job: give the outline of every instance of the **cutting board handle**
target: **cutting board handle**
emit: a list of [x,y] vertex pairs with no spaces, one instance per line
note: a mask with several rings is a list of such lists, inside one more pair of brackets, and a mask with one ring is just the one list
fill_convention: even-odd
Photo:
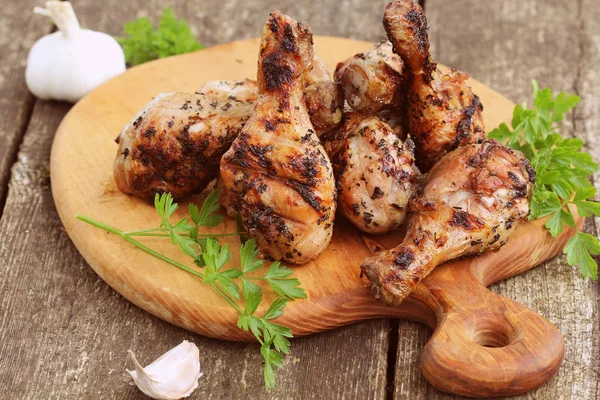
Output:
[[472,271],[477,270],[466,260],[458,260],[453,266],[448,265],[428,280],[427,286],[441,307],[437,326],[422,355],[422,369],[430,384],[443,391],[473,397],[490,397],[512,395],[526,392],[540,386],[558,371],[564,356],[564,343],[560,332],[546,319],[516,302],[491,292]]

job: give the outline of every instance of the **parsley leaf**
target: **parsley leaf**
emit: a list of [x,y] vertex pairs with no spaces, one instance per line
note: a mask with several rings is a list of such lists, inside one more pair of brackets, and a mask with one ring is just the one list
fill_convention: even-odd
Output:
[[572,210],[576,208],[579,215],[586,217],[592,215],[600,216],[600,204],[589,200],[595,196],[596,190],[588,179],[589,175],[598,170],[598,164],[594,162],[591,155],[581,150],[584,142],[576,138],[564,138],[557,132],[566,113],[576,106],[581,99],[577,96],[560,93],[555,97],[549,88],[540,89],[537,82],[533,81],[535,109],[528,109],[520,105],[515,106],[510,128],[507,124],[502,124],[487,136],[524,153],[535,170],[537,177],[530,202],[530,219],[548,217],[545,226],[553,237],[562,233],[564,226],[575,226],[576,234],[569,241],[563,251],[570,266],[579,265],[582,275],[596,280],[598,276],[598,266],[591,254],[597,255],[600,251],[600,244],[594,236],[577,231]]
[[276,351],[271,348],[273,340],[269,342],[265,342],[261,347],[261,353],[263,357],[265,362],[264,369],[264,377],[265,385],[267,389],[271,389],[275,387],[275,382],[274,367],[282,368],[283,364],[283,355]]
[[277,292],[281,297],[292,299],[307,298],[305,291],[299,286],[300,284],[299,280],[295,278],[286,278],[293,273],[290,269],[282,265],[278,262],[273,262],[267,273],[265,274],[265,278],[276,293]]
[[598,272],[596,263],[590,254],[596,255],[600,254],[600,245],[596,237],[585,233],[578,232],[575,236],[572,237],[566,245],[563,251],[566,255],[567,261],[570,265],[578,264],[581,272],[584,277],[590,278],[595,280],[598,279]]
[[220,207],[219,202],[219,196],[218,191],[215,190],[210,193],[205,200],[198,214],[197,207],[196,205],[194,210],[190,207],[190,214],[194,223],[199,226],[212,227],[217,226],[221,223],[224,218],[222,215],[218,214],[218,211]]
[[178,20],[175,16],[173,9],[169,7],[164,10],[159,22],[158,28],[155,29],[153,25],[148,18],[144,17],[129,22],[124,25],[124,29],[125,37],[117,37],[116,39],[121,45],[123,49],[127,63],[131,65],[138,65],[156,59],[181,54],[187,53],[204,48],[195,38],[188,25],[184,20]]
[[263,260],[258,259],[258,249],[256,246],[256,242],[253,238],[244,243],[241,248],[240,254],[242,270],[245,273],[254,271],[262,268],[263,264]]
[[173,199],[171,194],[169,193],[161,195],[157,193],[155,196],[154,202],[155,208],[157,212],[162,218],[164,220],[168,219],[178,208],[178,203],[173,203]]
[[277,298],[271,305],[267,311],[264,316],[265,319],[274,319],[282,315],[283,314],[283,310],[286,305],[288,300],[281,298]]
[[[259,251],[255,240],[244,240],[243,225],[238,217],[238,231],[234,233],[215,234],[201,233],[199,227],[216,226],[225,218],[218,214],[219,207],[218,192],[214,191],[209,194],[200,208],[193,203],[188,206],[189,217],[183,217],[173,224],[168,220],[178,209],[178,204],[174,202],[170,193],[155,196],[155,208],[161,219],[160,227],[156,228],[125,232],[87,217],[77,215],[78,219],[104,230],[118,235],[140,249],[168,263],[200,278],[203,282],[216,291],[239,313],[237,324],[239,328],[252,332],[261,346],[261,353],[264,358],[264,377],[267,390],[275,386],[275,368],[283,366],[283,356],[289,353],[292,333],[290,328],[271,322],[282,315],[289,299],[306,298],[306,294],[297,279],[290,277],[292,271],[278,262],[274,262],[263,276],[256,276],[255,272],[264,267],[264,261],[259,258]],[[136,240],[137,236],[167,237],[187,255],[191,257],[197,267],[204,268],[202,272],[171,259],[153,250]],[[227,244],[222,245],[217,238],[221,236],[239,236],[242,243],[240,251],[240,268],[225,269],[232,255]],[[252,281],[267,281],[273,290],[281,296],[273,301],[262,317],[255,315],[263,299],[262,288]]]
[[206,264],[206,266],[212,268],[215,272],[219,272],[220,270],[231,257],[231,253],[228,248],[228,245],[222,246],[220,244],[216,239],[208,238],[206,242],[206,251],[202,255]]

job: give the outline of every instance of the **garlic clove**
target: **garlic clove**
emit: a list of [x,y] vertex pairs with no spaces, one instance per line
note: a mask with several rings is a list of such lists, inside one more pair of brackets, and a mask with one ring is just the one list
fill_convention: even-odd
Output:
[[184,340],[182,343],[167,352],[147,366],[142,368],[132,350],[127,350],[134,364],[135,370],[126,370],[132,377],[135,383],[142,392],[151,398],[163,400],[174,400],[189,396],[198,387],[198,379],[203,375],[200,371],[199,352],[198,347],[194,344]]
[[58,27],[58,31],[47,35],[39,39],[32,47],[29,52],[25,74],[25,81],[30,91],[37,97],[41,99],[51,99],[75,102],[104,82],[125,71],[125,58],[122,48],[114,38],[104,33],[81,28],[71,3],[67,1],[47,1],[44,8],[38,7],[34,8],[34,13],[50,17]]

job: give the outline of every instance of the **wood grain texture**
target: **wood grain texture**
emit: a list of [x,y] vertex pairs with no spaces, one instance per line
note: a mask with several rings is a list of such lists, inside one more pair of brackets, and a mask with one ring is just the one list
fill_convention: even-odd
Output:
[[[531,105],[531,88],[529,81],[533,78],[556,91],[576,92],[583,97],[582,102],[573,115],[566,121],[564,133],[575,135],[585,140],[596,161],[600,160],[599,136],[600,118],[597,100],[600,94],[600,88],[597,69],[592,67],[600,59],[598,10],[593,1],[519,1],[485,2],[470,0],[447,2],[440,0],[426,0],[426,11],[429,21],[433,53],[436,60],[469,72],[471,76],[480,80],[517,102],[527,99]],[[536,391],[518,398],[563,398],[594,399],[600,397],[600,338],[595,334],[600,328],[600,290],[597,283],[583,280],[577,270],[568,266],[562,257],[557,258],[520,276],[492,286],[493,291],[517,301],[547,317],[565,335],[566,351],[564,364],[557,376]],[[407,394],[403,388],[410,375],[402,372],[412,364],[403,360],[415,359],[410,353],[419,349],[398,349],[395,396],[401,398]],[[400,320],[401,329],[406,341],[415,341],[426,335],[427,330],[416,325],[404,328]],[[457,398],[429,387],[415,394],[414,399],[452,399]],[[596,235],[595,224],[590,219],[585,226],[586,231]]]
[[[134,306],[115,292],[96,275],[79,255],[64,232],[53,205],[49,184],[49,157],[51,142],[59,123],[70,107],[66,104],[40,101],[35,108],[17,161],[14,165],[5,214],[0,222],[0,334],[0,390],[4,393],[18,393],[22,399],[53,398],[75,399],[88,398],[145,398],[131,383],[125,372],[127,348],[135,350],[140,360],[149,362],[185,339],[195,342],[199,347],[204,376],[191,398],[203,399],[240,398],[254,399],[275,398],[382,398],[385,393],[387,358],[390,325],[388,320],[369,321],[315,336],[293,340],[291,352],[278,374],[278,386],[274,392],[267,394],[262,383],[262,359],[257,345],[219,341],[197,336],[162,321]],[[192,23],[199,38],[207,45],[258,35],[257,28],[248,24],[249,18],[259,18],[258,27],[276,5],[260,1],[198,1],[173,3],[176,13]],[[168,5],[166,1],[108,1],[74,0],[73,4],[83,26],[118,35],[123,23],[141,15],[155,16]],[[353,17],[353,25],[346,25],[340,15],[338,24],[327,24],[327,18],[339,14],[339,2],[330,1],[310,7],[300,2],[288,1],[286,12],[296,16],[302,13],[312,20],[318,14],[324,15],[320,29],[326,34],[347,35],[352,31],[368,40],[377,40],[383,34],[377,22],[384,2],[368,4],[356,0],[342,2],[350,9],[360,9],[368,18]],[[15,23],[8,38],[28,37],[21,49],[25,54],[38,35],[30,25]],[[16,20],[18,15],[30,15],[28,2],[15,2],[10,17]],[[22,73],[15,72],[15,80],[22,79]]]
[[0,100],[0,217],[3,209],[10,172],[10,168],[15,159],[19,145],[22,140],[30,116],[34,101],[26,86],[24,76],[26,61],[29,49],[38,37],[51,31],[52,27],[49,21],[38,15],[32,15],[33,6],[39,3],[34,0],[26,0],[17,2],[7,2],[2,5],[0,16],[0,92],[2,96]]

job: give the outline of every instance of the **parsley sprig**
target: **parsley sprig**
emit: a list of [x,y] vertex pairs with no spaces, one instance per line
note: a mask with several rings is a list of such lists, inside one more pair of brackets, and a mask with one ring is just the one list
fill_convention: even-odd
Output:
[[[240,268],[225,268],[232,255],[227,244],[221,245],[217,237],[230,236],[246,236],[238,227],[238,232],[221,234],[201,233],[199,228],[218,226],[225,217],[219,214],[218,192],[213,190],[205,200],[201,208],[190,202],[188,209],[189,216],[183,217],[173,224],[170,220],[179,207],[170,194],[156,195],[154,204],[161,221],[158,227],[133,231],[124,231],[82,215],[77,215],[76,218],[120,237],[147,253],[200,278],[203,282],[216,291],[239,313],[238,327],[246,331],[251,331],[261,345],[261,354],[264,359],[264,379],[267,390],[275,387],[274,368],[282,366],[284,355],[289,353],[290,343],[288,339],[292,337],[291,329],[272,321],[282,315],[288,300],[307,297],[297,278],[291,278],[292,270],[274,261],[263,276],[259,276],[255,273],[263,268],[265,262],[259,258],[257,245],[254,239],[246,240],[242,245],[240,251]],[[135,237],[166,237],[185,254],[193,259],[196,268],[188,266],[163,255],[140,242]],[[256,313],[263,299],[262,288],[254,282],[265,281],[278,296],[270,305],[265,314],[259,317]]]
[[124,25],[124,31],[127,37],[117,37],[116,39],[121,45],[123,49],[127,63],[131,65],[138,65],[156,59],[190,52],[205,48],[195,38],[188,25],[184,20],[178,20],[175,16],[173,9],[169,7],[164,10],[159,22],[159,26],[155,29],[153,25],[148,18],[144,17],[129,22]]
[[572,210],[576,209],[578,214],[584,217],[592,215],[600,216],[600,204],[590,200],[594,198],[597,191],[587,178],[598,169],[598,164],[594,162],[590,154],[582,150],[584,143],[578,138],[563,138],[558,132],[565,115],[579,103],[580,97],[563,93],[554,96],[549,88],[539,89],[537,82],[533,80],[534,98],[534,109],[529,109],[519,104],[515,107],[511,124],[512,129],[504,123],[490,133],[489,137],[523,152],[530,161],[536,172],[537,177],[530,202],[530,219],[549,217],[545,224],[552,236],[558,236],[563,230],[563,226],[574,226],[576,232],[563,249],[569,266],[578,265],[583,276],[596,280],[598,276],[598,265],[591,255],[600,254],[600,243],[596,237],[578,230]]

